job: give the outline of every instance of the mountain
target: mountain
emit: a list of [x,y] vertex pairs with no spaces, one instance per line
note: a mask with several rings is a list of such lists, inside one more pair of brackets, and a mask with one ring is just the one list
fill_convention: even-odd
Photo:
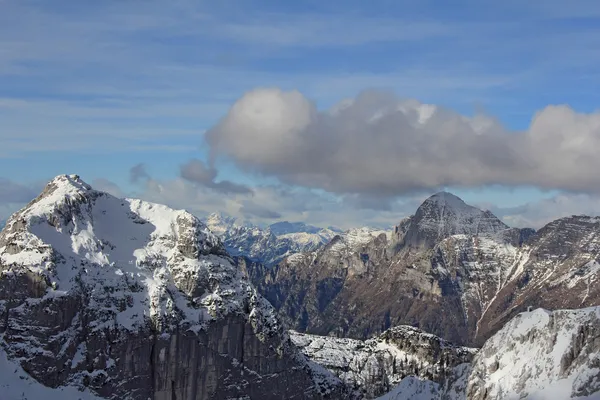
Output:
[[[330,373],[305,358],[293,345],[270,304],[262,298],[240,272],[218,238],[200,221],[189,213],[138,200],[117,198],[93,189],[75,175],[62,175],[51,181],[37,198],[11,217],[0,235],[0,323],[2,367],[20,375],[20,369],[45,387],[56,388],[57,394],[75,387],[102,398],[144,400],[151,398],[163,400],[229,398],[294,398],[314,399],[347,397],[342,383]],[[10,389],[23,388],[24,382],[18,381]]]
[[457,197],[447,193],[438,193],[425,201],[412,216],[401,221],[390,234],[366,236],[364,241],[349,241],[340,236],[318,250],[290,256],[271,271],[262,275],[256,267],[251,278],[258,289],[279,311],[288,326],[300,332],[366,339],[396,325],[412,325],[462,345],[479,346],[517,313],[536,307],[551,309],[588,307],[600,304],[600,219],[581,216],[568,217],[553,222],[539,230],[509,228],[489,212],[467,205]]
[[505,268],[506,273],[499,283],[494,297],[485,308],[479,324],[482,337],[489,336],[487,329],[493,332],[516,314],[530,307],[551,309],[570,308],[579,308],[600,305],[600,219],[586,216],[572,216],[552,221],[528,239],[514,258],[512,263]]
[[473,236],[498,233],[508,228],[505,224],[491,213],[466,204],[463,200],[450,193],[440,192],[426,199],[417,210],[415,214],[398,225],[395,230],[397,245],[399,247],[432,248],[443,239],[459,234]]
[[577,310],[562,310],[550,311],[543,309],[518,314],[487,341],[481,349],[462,348],[414,328],[403,326],[390,329],[380,336],[364,341],[291,333],[292,340],[309,357],[337,375],[366,400],[385,392],[378,400],[506,400],[517,399],[532,400],[549,399],[556,400],[577,399],[600,400],[600,306]]
[[290,256],[265,275],[255,272],[251,279],[260,292],[277,308],[288,326],[300,332],[365,339],[396,325],[412,325],[462,345],[480,344],[477,334],[477,323],[482,312],[497,289],[496,281],[499,272],[512,262],[524,240],[532,234],[532,230],[510,229],[491,213],[468,205],[454,195],[443,192],[429,197],[418,209],[414,215],[403,220],[390,232],[356,230],[345,235],[340,235],[318,250]]
[[331,240],[339,232],[329,229],[323,229],[302,223],[278,222],[265,229],[238,220],[221,214],[212,214],[204,221],[211,231],[221,238],[230,255],[246,257],[253,261],[257,261],[267,266],[271,266],[277,263],[287,256],[299,252],[315,250]]

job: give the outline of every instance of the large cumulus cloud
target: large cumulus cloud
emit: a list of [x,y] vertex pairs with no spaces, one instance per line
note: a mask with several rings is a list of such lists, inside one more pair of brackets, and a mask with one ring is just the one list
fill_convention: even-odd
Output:
[[337,194],[366,194],[372,198],[393,196],[421,190],[430,190],[445,186],[470,187],[498,184],[510,186],[528,185],[585,192],[600,191],[600,175],[595,172],[600,166],[600,159],[595,154],[595,149],[600,148],[600,114],[579,114],[567,106],[548,106],[533,116],[529,129],[519,132],[509,132],[494,118],[483,115],[467,117],[440,107],[420,103],[414,100],[401,100],[389,92],[365,91],[353,99],[348,99],[326,111],[319,111],[314,103],[296,91],[287,92],[277,89],[258,89],[247,93],[236,102],[220,122],[206,133],[205,137],[211,148],[213,160],[221,156],[229,157],[245,170],[276,177],[285,183],[323,189]]

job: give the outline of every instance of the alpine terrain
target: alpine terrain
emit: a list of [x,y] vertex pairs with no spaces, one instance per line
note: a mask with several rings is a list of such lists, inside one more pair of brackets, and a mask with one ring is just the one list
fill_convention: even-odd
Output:
[[336,374],[365,399],[386,391],[379,400],[503,400],[512,399],[547,400],[600,400],[600,306],[576,310],[562,310],[550,311],[542,309],[519,314],[488,340],[480,350],[454,346],[434,336],[410,327],[395,327],[375,338],[365,341],[292,333],[292,340],[311,358]]
[[[598,304],[598,238],[600,219],[575,216],[554,221],[538,231],[508,228],[489,212],[469,206],[449,193],[439,193],[426,200],[412,217],[402,220],[391,232],[360,228],[336,234],[327,244],[314,250],[292,254],[272,268],[246,256],[229,256],[220,238],[192,214],[139,200],[120,199],[90,187],[76,175],[61,175],[52,180],[38,197],[10,218],[0,234],[0,399],[129,399],[133,400],[274,399],[415,399],[419,400],[600,399],[600,308]],[[278,237],[312,229],[304,225],[283,223],[271,226],[269,234]],[[260,291],[279,309],[279,316]]]
[[599,267],[600,245],[600,219],[580,216],[564,218],[553,222],[539,230],[509,228],[490,212],[471,207],[453,194],[442,192],[427,198],[413,215],[401,221],[392,231],[360,236],[362,240],[355,240],[353,235],[340,235],[323,247],[315,251],[289,256],[272,269],[253,267],[250,277],[263,295],[277,308],[289,327],[300,332],[366,339],[396,325],[411,325],[461,345],[479,346],[516,314],[531,307],[548,309],[577,308],[600,305]]
[[[240,273],[218,238],[201,222],[189,213],[138,200],[120,199],[93,189],[75,175],[63,175],[52,180],[38,197],[10,218],[0,236],[0,360],[3,390],[0,397],[16,391],[18,398],[49,398],[51,391],[40,387],[55,388],[55,398],[74,399],[90,394],[89,398],[157,400],[230,398],[299,399],[346,398],[343,384],[329,372],[306,359],[291,342],[272,308]],[[71,398],[73,389],[86,391]],[[6,384],[12,375],[14,382]]]

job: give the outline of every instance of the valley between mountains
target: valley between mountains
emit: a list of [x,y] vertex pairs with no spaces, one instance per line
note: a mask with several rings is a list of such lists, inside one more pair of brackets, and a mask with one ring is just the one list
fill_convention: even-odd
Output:
[[231,399],[552,399],[600,399],[600,218],[572,216],[553,221],[539,230],[510,228],[488,211],[465,204],[461,199],[445,191],[429,197],[411,216],[400,221],[389,231],[362,227],[346,231],[285,222],[261,229],[216,213],[203,220],[185,211],[134,199],[120,199],[93,188],[76,175],[61,175],[52,180],[38,197],[9,218],[0,235],[0,399],[130,399],[134,400]]

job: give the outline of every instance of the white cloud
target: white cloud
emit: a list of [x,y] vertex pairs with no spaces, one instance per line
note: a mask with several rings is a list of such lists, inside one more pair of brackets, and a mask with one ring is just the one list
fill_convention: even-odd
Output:
[[321,189],[336,193],[362,194],[368,196],[394,196],[421,190],[434,190],[441,187],[473,187],[498,184],[509,186],[530,185],[542,188],[594,192],[600,191],[600,159],[595,152],[600,146],[600,113],[580,114],[565,106],[549,106],[535,114],[529,129],[523,132],[508,132],[496,119],[483,115],[468,118],[444,108],[398,99],[388,92],[364,91],[351,101],[346,100],[332,112],[318,112],[314,104],[297,92],[285,92],[279,89],[257,89],[247,93],[235,103],[227,115],[204,135],[214,155],[229,157],[245,170],[275,177],[286,183]]

